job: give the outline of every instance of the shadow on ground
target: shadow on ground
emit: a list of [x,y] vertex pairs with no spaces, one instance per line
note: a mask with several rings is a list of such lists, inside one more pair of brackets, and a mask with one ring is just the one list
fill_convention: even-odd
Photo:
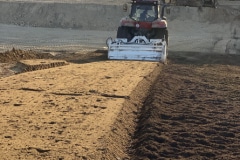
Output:
[[239,66],[240,64],[240,55],[228,54],[216,54],[208,53],[190,52],[178,52],[170,51],[168,56],[168,60],[173,63],[178,64],[191,64],[198,65],[211,64],[228,65],[232,65]]

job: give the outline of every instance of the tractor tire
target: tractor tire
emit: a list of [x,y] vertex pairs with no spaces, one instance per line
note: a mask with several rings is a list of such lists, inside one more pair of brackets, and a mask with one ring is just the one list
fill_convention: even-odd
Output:
[[167,46],[168,44],[168,29],[166,28],[159,28],[161,29],[157,29],[156,33],[156,37],[155,35],[154,39],[162,39],[164,41],[165,39]]
[[127,27],[121,26],[119,28],[118,26],[117,34],[117,38],[126,38],[129,42],[131,39],[131,37],[129,33],[129,29]]
[[217,8],[218,4],[218,1],[216,0],[212,0],[212,8]]

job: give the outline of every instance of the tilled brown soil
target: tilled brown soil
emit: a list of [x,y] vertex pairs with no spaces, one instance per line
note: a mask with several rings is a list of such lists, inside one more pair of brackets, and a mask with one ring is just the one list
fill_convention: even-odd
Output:
[[[129,150],[130,159],[134,159],[138,160],[143,159],[201,159],[240,159],[240,91],[240,56],[234,55],[218,55],[190,53],[174,53],[170,52],[168,65],[163,65],[161,72],[152,87],[150,93],[146,99],[137,120],[137,127],[133,137]],[[73,53],[61,54],[53,59],[63,59],[70,62],[78,64],[106,60],[106,51],[98,51],[80,55]],[[17,50],[13,50],[0,57],[1,62],[7,63],[14,62],[24,59],[41,58],[44,56],[25,51]],[[43,58],[54,58],[50,55],[46,56]],[[105,143],[110,145],[111,141]],[[124,124],[129,122],[120,122]]]
[[193,53],[183,54],[171,53],[169,64],[164,66],[151,91],[140,114],[138,125],[134,138],[132,154],[132,159],[140,160],[141,159],[222,159],[226,160],[233,159],[240,159],[240,67],[240,56],[228,55],[200,55]]

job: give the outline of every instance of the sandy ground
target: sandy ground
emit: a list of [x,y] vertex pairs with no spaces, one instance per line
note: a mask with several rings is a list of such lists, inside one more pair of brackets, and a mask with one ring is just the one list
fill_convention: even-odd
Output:
[[[74,58],[75,62],[60,67],[24,73],[0,79],[0,87],[1,97],[0,101],[1,107],[1,121],[0,125],[2,129],[0,134],[2,139],[0,144],[1,150],[0,154],[3,159],[74,159],[99,159],[121,155],[123,154],[118,152],[109,154],[108,147],[113,152],[111,145],[107,146],[105,142],[111,132],[114,132],[113,125],[116,121],[121,111],[126,100],[130,99],[133,101],[131,94],[133,90],[137,87],[138,83],[148,76],[159,64],[155,62],[142,62],[102,61],[95,58],[96,62],[88,63],[81,63],[82,59],[78,60],[76,55]],[[36,64],[36,60],[23,60],[20,62],[29,65]],[[147,88],[147,86],[142,86],[142,88]],[[46,63],[51,60],[46,61],[42,60]]]

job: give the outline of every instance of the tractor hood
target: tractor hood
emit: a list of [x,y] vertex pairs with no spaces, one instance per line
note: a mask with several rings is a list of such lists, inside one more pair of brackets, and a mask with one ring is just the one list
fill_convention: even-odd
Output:
[[124,17],[126,18],[122,18],[120,22],[120,26],[132,27],[137,28],[151,29],[154,28],[167,28],[167,24],[166,20],[160,19],[160,18],[150,22],[146,21],[137,21],[132,19],[128,17]]

